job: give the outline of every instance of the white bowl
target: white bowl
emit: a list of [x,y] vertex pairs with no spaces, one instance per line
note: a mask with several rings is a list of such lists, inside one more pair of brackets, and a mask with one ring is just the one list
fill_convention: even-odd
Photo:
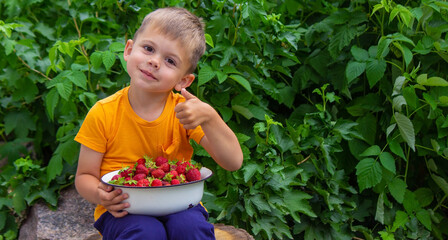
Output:
[[134,187],[117,185],[108,183],[114,175],[118,174],[118,170],[105,174],[101,179],[102,182],[115,188],[122,189],[123,193],[127,193],[129,197],[123,202],[129,202],[131,207],[124,209],[131,214],[137,214],[155,216],[163,216],[185,210],[195,206],[201,201],[203,194],[205,180],[212,176],[212,172],[209,168],[202,167],[200,170],[201,176],[201,180],[192,182],[173,185],[154,187]]

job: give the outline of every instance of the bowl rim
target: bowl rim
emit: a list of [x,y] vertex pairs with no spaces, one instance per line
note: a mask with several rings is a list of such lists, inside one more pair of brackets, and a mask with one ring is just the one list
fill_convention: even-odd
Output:
[[105,184],[110,186],[122,188],[139,189],[160,189],[164,188],[175,187],[179,186],[188,185],[201,182],[206,180],[212,176],[214,174],[212,170],[206,167],[203,167],[200,169],[204,168],[211,172],[210,173],[209,175],[202,179],[190,182],[177,184],[175,185],[169,185],[153,187],[154,186],[142,187],[132,186],[128,186],[113,184],[107,182],[103,180],[104,176],[111,173],[121,171],[119,170],[115,170],[107,173],[102,176],[101,175],[100,181]]

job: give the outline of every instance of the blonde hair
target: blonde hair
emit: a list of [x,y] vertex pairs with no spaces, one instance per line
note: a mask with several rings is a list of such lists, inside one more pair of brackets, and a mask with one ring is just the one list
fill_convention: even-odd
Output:
[[199,60],[206,50],[204,31],[204,24],[201,18],[199,18],[184,8],[170,7],[158,9],[146,15],[141,25],[134,35],[134,40],[136,40],[139,34],[146,28],[150,26],[155,26],[157,30],[174,40],[179,40],[182,45],[191,50],[190,61],[191,65],[189,71],[191,74],[195,70]]

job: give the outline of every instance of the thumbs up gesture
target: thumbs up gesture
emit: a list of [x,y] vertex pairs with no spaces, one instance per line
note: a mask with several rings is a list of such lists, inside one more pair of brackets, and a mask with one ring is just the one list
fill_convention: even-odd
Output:
[[178,103],[174,109],[176,113],[176,117],[178,118],[180,123],[183,124],[185,129],[193,129],[200,125],[205,123],[210,119],[211,114],[215,110],[209,105],[201,101],[197,97],[190,93],[184,88],[182,88],[181,91],[182,96],[184,96],[185,102]]

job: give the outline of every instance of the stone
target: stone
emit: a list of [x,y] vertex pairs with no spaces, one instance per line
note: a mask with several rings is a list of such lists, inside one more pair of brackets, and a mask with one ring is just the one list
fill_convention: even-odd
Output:
[[[45,204],[41,202],[36,203],[31,209],[19,232],[19,240],[102,240],[101,236],[93,226],[94,221],[93,216],[95,205],[90,203],[80,196],[73,185],[61,191],[59,202],[57,210],[52,210]],[[222,224],[214,224],[215,228],[216,240],[252,240],[255,239],[244,230]]]
[[71,240],[91,240],[102,239],[93,225],[93,212],[95,205],[90,203],[82,198],[77,192],[73,185],[68,188],[61,191],[60,197],[57,210],[51,210],[46,204],[39,202],[33,205],[27,218],[21,228],[19,234],[19,240],[54,240],[58,239]]

